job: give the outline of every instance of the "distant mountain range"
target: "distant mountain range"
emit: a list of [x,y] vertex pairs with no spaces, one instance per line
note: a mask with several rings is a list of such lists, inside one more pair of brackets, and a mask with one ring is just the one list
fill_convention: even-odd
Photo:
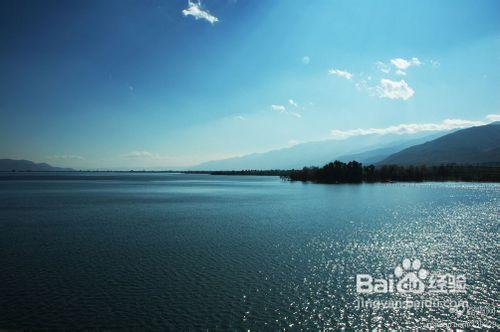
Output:
[[[189,170],[198,171],[257,170],[286,169],[300,169],[306,166],[321,166],[331,161],[338,160],[345,162],[355,160],[366,165],[370,164],[381,165],[393,164],[404,165],[432,165],[449,164],[500,165],[500,122],[495,122],[487,125],[473,127],[446,133],[441,132],[432,134],[402,135],[368,135],[352,137],[342,140],[329,140],[305,143],[286,148],[232,158],[207,162],[190,167]],[[71,168],[55,167],[45,163],[36,163],[26,160],[0,159],[0,171],[75,171]]]
[[384,146],[359,153],[354,154],[344,155],[335,158],[335,159],[343,162],[347,162],[355,160],[362,163],[366,165],[375,164],[395,153],[412,146],[430,141],[439,137],[445,135],[441,132],[423,137],[409,139],[407,138],[393,142]]
[[14,171],[12,170],[19,171],[74,171],[74,169],[70,168],[55,167],[45,163],[35,163],[31,161],[27,160],[0,159],[0,171]]
[[298,144],[294,146],[262,153],[257,153],[231,158],[202,163],[188,168],[192,170],[202,170],[206,171],[221,170],[272,169],[300,169],[305,166],[320,166],[335,160],[347,161],[356,160],[366,164],[375,163],[389,156],[410,146],[423,143],[446,134],[441,132],[429,135],[428,133],[412,135],[368,135],[352,137],[341,140],[328,140]]
[[412,146],[391,155],[379,162],[378,165],[388,164],[409,165],[418,165],[463,164],[500,164],[500,122],[495,122],[490,124],[460,130],[425,143]]
[[382,165],[387,164],[412,165],[465,164],[500,164],[500,121],[489,124],[450,132],[440,132],[431,134],[407,135],[369,135],[353,137],[343,140],[329,140],[299,144],[289,148],[274,150],[264,153],[258,153],[232,158],[207,162],[191,167],[190,170],[202,170],[211,171],[215,170],[276,169],[299,169],[305,166],[321,166],[331,161],[338,160],[345,162],[355,160],[364,164]]

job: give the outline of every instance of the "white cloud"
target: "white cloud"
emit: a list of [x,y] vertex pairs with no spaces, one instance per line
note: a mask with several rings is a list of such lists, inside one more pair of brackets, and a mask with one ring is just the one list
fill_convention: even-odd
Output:
[[[366,76],[363,72],[355,75],[345,70],[341,70],[332,68],[328,70],[328,75],[335,75],[352,81],[357,90],[366,92],[372,96],[376,96],[382,98],[409,100],[415,93],[414,89],[404,80],[401,80],[385,78],[378,73],[371,73],[377,76],[374,77],[371,75]],[[419,66],[423,64],[416,56],[409,59],[397,58],[391,59],[389,63],[385,63],[381,61],[374,62],[376,69],[384,74],[402,76],[407,76],[407,69],[412,66]]]
[[310,63],[310,57],[308,56],[304,56],[302,59],[302,63],[306,65]]
[[288,101],[290,105],[295,106],[293,107],[298,107],[298,105],[294,100],[290,99]]
[[236,118],[235,119],[243,121],[247,119],[243,116],[239,115],[234,117]]
[[491,122],[500,121],[500,114],[490,114],[486,116],[486,119],[490,121]]
[[404,59],[400,58],[398,58],[390,60],[393,65],[398,68],[401,69],[405,70],[406,69],[409,67],[410,67],[411,63],[408,61]]
[[285,106],[281,105],[273,105],[275,104],[271,105],[271,107],[272,109],[281,113],[281,112],[285,112],[286,110]]
[[343,131],[334,129],[331,132],[332,137],[340,139],[355,136],[361,136],[373,134],[381,135],[392,134],[402,135],[405,134],[412,134],[429,131],[441,131],[464,128],[486,124],[482,121],[474,121],[459,119],[446,119],[439,123],[409,124],[401,124],[382,128],[356,129]]
[[288,112],[289,114],[295,117],[300,118],[303,116],[299,113],[295,112]]
[[397,68],[401,70],[405,70],[411,66],[418,66],[422,64],[418,58],[414,57],[411,59],[407,60],[400,58],[391,59],[390,62]]
[[288,141],[288,145],[291,146],[293,146],[298,144],[301,142],[295,139],[291,139]]
[[414,95],[414,90],[403,80],[397,81],[393,81],[389,79],[381,79],[379,86],[375,87],[376,94],[381,98],[397,99],[401,99],[406,100],[410,98]]
[[182,13],[185,16],[193,16],[196,20],[201,19],[203,19],[213,24],[219,21],[220,20],[216,17],[212,15],[207,11],[202,9],[201,6],[202,8],[201,2],[195,3],[189,0],[188,3],[188,8],[183,10]]
[[352,76],[354,75],[347,71],[335,69],[330,69],[328,72],[329,75],[334,75],[345,78],[349,80],[353,77]]
[[414,57],[411,59],[412,65],[417,66],[419,66],[423,64],[417,57]]

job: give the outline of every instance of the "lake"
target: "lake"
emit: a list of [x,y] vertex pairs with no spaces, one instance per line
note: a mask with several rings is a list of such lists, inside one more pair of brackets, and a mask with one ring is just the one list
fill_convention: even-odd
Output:
[[[98,329],[245,330],[369,328],[405,328],[462,324],[472,327],[494,327],[497,322],[498,293],[499,184],[459,183],[413,183],[334,185],[283,182],[278,177],[225,176],[149,173],[0,173],[0,329]],[[410,269],[466,277],[466,289],[462,292],[430,293],[358,293],[357,274],[369,274],[375,278],[392,279],[398,265],[409,272],[405,259],[415,262]],[[419,307],[368,307],[365,302],[398,300],[467,301],[467,311],[444,305]],[[424,280],[433,280],[429,275],[416,274]]]

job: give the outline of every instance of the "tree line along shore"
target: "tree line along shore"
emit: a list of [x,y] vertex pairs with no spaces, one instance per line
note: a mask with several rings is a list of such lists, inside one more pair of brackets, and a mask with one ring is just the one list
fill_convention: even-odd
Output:
[[249,175],[272,176],[280,176],[283,180],[322,183],[341,183],[384,182],[412,182],[435,181],[454,181],[477,182],[500,182],[500,166],[496,165],[487,166],[483,165],[450,165],[428,166],[424,165],[410,166],[389,165],[377,166],[372,165],[364,166],[360,162],[353,161],[346,163],[338,161],[334,161],[321,167],[305,167],[299,170],[252,170],[230,171],[186,171],[182,173],[197,174],[228,175]]

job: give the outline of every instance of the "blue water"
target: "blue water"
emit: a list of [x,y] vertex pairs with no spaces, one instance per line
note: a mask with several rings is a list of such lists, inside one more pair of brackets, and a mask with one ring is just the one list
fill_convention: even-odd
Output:
[[[498,322],[495,310],[498,306],[499,184],[450,183],[334,185],[291,183],[272,177],[110,173],[6,174],[0,176],[0,328],[5,329],[190,329],[251,330],[351,328],[405,328],[450,322],[466,323],[478,327],[494,327]],[[418,258],[427,270],[460,272],[467,276],[467,293],[442,296],[468,300],[469,306],[495,308],[475,320],[469,315],[457,316],[444,309],[413,309],[383,310],[357,307],[356,273],[389,274],[405,258]]]

